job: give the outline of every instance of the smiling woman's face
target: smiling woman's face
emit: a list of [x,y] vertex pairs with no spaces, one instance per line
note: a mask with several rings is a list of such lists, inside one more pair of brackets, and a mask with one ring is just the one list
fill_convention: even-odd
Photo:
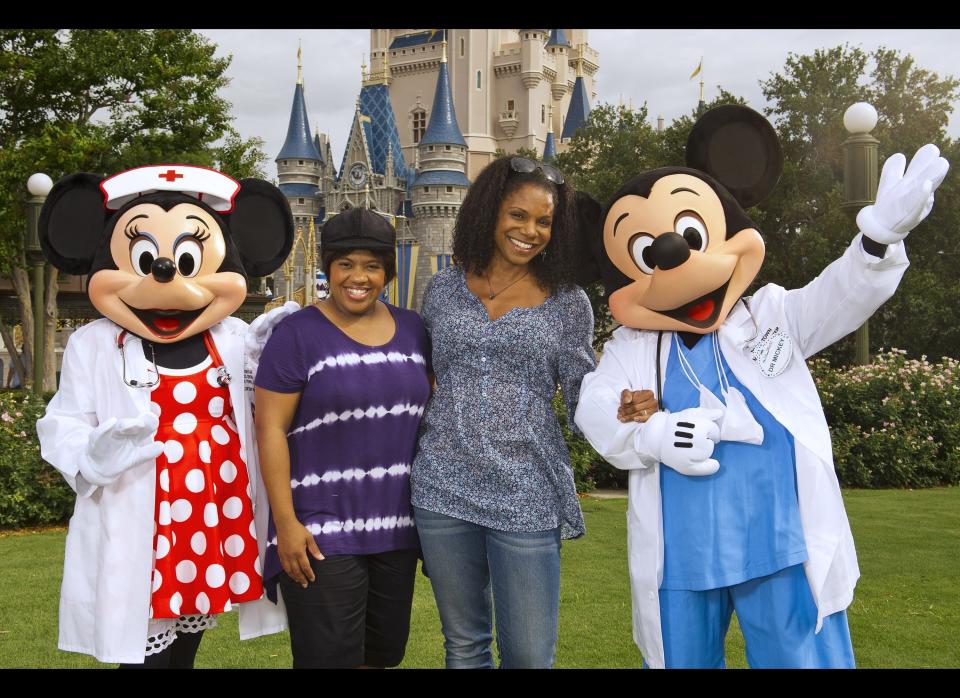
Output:
[[110,252],[117,269],[103,269],[93,274],[88,283],[88,294],[93,304],[102,314],[134,334],[159,343],[171,343],[202,332],[238,309],[246,297],[246,281],[239,272],[217,272],[226,255],[226,243],[223,232],[214,218],[199,206],[183,202],[166,211],[156,204],[143,204],[130,208],[117,220],[110,242]]
[[367,250],[357,249],[343,256],[338,256],[329,265],[329,298],[343,314],[362,315],[372,311],[386,284],[386,269],[380,257]]
[[545,188],[531,184],[526,184],[515,190],[505,197],[500,206],[494,233],[495,247],[494,255],[513,265],[522,266],[526,265],[545,249],[551,238],[554,204],[553,195]]

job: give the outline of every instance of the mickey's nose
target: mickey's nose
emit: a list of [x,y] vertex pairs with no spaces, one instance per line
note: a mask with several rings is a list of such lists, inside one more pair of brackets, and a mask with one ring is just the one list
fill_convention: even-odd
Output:
[[688,260],[690,255],[690,247],[686,240],[680,235],[671,231],[659,235],[650,246],[650,255],[655,266],[664,271],[678,267]]
[[176,273],[176,267],[172,259],[161,257],[154,260],[151,266],[151,273],[155,280],[161,283],[166,283],[172,281]]

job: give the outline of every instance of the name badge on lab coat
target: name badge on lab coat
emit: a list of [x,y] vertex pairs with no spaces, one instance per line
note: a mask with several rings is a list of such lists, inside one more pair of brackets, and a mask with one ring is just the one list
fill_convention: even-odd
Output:
[[792,355],[793,342],[790,336],[778,326],[766,329],[763,334],[751,350],[752,361],[756,364],[763,375],[769,378],[778,376],[786,369]]

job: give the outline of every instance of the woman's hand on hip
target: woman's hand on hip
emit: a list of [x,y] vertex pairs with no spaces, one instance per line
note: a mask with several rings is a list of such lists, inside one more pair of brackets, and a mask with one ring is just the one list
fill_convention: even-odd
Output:
[[308,557],[307,552],[319,561],[324,559],[312,535],[299,521],[295,519],[289,523],[277,527],[277,535],[278,555],[284,572],[291,578],[302,586],[307,587],[308,583],[316,580]]

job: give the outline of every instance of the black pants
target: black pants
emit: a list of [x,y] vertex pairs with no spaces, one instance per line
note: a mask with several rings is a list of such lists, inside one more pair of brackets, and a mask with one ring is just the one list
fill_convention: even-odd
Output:
[[193,633],[179,632],[173,643],[159,653],[147,656],[142,664],[120,664],[118,668],[123,669],[194,669],[194,662],[202,639],[203,631]]
[[408,637],[418,550],[402,550],[368,555],[332,555],[321,561],[310,559],[316,580],[304,588],[283,573],[279,577],[279,584],[287,612],[294,668],[350,668],[359,666],[390,667],[398,665],[403,658]]

